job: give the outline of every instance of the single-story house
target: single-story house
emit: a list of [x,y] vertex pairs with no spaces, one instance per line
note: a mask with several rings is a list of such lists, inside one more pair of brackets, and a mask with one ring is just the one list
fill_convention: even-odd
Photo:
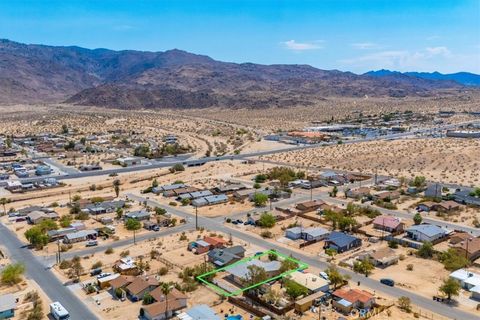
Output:
[[63,239],[67,234],[76,232],[77,231],[75,228],[71,227],[67,228],[64,228],[55,230],[51,230],[47,231],[47,235],[49,236],[49,240],[52,241]]
[[300,227],[293,227],[285,230],[285,236],[290,239],[293,240],[297,240],[302,238],[302,228]]
[[439,227],[435,225],[427,224],[421,224],[419,225],[414,225],[406,229],[407,236],[413,240],[423,242],[433,242],[440,239],[444,238],[448,235],[449,231],[443,228]]
[[302,233],[302,238],[303,238],[307,241],[315,241],[313,240],[319,241],[324,239],[327,238],[330,233],[329,231],[323,228],[319,227],[310,227],[305,229],[304,229]]
[[437,199],[442,197],[442,185],[441,185],[437,183],[433,184],[430,184],[424,192],[424,196],[427,198]]
[[463,190],[461,190],[454,193],[453,196],[455,201],[462,204],[467,205],[480,206],[480,198],[476,197],[470,195],[471,191],[467,189]]
[[427,212],[431,211],[446,212],[457,210],[461,207],[460,206],[457,202],[449,200],[450,201],[445,201],[437,202],[427,201],[419,204],[417,207],[419,210]]
[[11,318],[15,316],[16,300],[13,294],[7,294],[0,296],[0,319],[6,319]]
[[227,242],[225,239],[219,237],[213,236],[205,236],[203,240],[208,243],[209,243],[212,249],[215,248],[223,248],[226,246]]
[[188,246],[188,250],[193,252],[196,254],[202,254],[207,252],[211,250],[210,249],[211,245],[207,242],[203,240],[200,239],[189,243]]
[[197,191],[189,193],[185,193],[178,196],[177,200],[181,201],[182,200],[187,199],[191,200],[199,198],[204,197],[212,196],[214,194],[209,190],[203,190],[201,191]]
[[111,286],[111,281],[112,281],[120,277],[120,274],[116,273],[115,273],[108,276],[97,279],[98,286],[102,289],[103,289],[107,288]]
[[373,224],[374,229],[382,230],[393,233],[402,232],[404,228],[404,224],[399,217],[389,216],[381,215],[383,216],[378,216],[374,219]]
[[115,294],[115,291],[118,289],[123,289],[134,281],[135,277],[136,276],[123,275],[121,275],[109,281],[109,286],[110,286],[112,290],[112,294]]
[[209,305],[202,304],[200,305],[196,305],[182,313],[176,317],[180,320],[219,320],[223,319],[221,317],[216,315],[215,311],[208,306]]
[[138,273],[138,269],[136,265],[136,261],[133,258],[129,257],[124,257],[117,261],[113,267],[113,269],[123,275],[137,275]]
[[48,220],[48,219],[55,220],[59,218],[58,214],[54,212],[34,211],[27,214],[26,218],[29,223],[33,224],[37,224],[41,222],[41,221]]
[[468,233],[464,232],[455,232],[450,236],[449,240],[450,244],[454,245],[466,240],[474,238],[474,236]]
[[209,205],[213,205],[228,202],[228,198],[225,194],[221,194],[219,195],[215,195],[204,197],[202,197],[195,199],[191,202],[192,206],[197,207],[199,207]]
[[240,200],[244,200],[250,197],[250,195],[254,193],[257,190],[253,189],[243,189],[241,190],[240,190],[233,192],[233,196],[235,200],[240,201]]
[[468,257],[469,261],[473,261],[480,257],[480,238],[469,238],[454,245],[452,248],[456,250],[460,255]]
[[311,212],[316,210],[320,208],[322,204],[325,204],[325,202],[320,200],[315,200],[311,201],[308,201],[300,203],[298,203],[295,208],[303,212]]
[[325,292],[321,291],[316,291],[318,292],[308,295],[301,299],[295,301],[295,303],[294,307],[296,311],[301,313],[305,312],[311,308],[318,300],[323,298],[326,294]]
[[122,157],[124,158],[119,158],[115,160],[122,166],[128,167],[129,166],[137,165],[141,164],[142,160],[141,158],[135,157]]
[[248,279],[250,271],[249,268],[251,266],[256,266],[264,269],[267,274],[268,278],[274,277],[280,273],[281,262],[276,260],[272,261],[265,262],[260,260],[255,259],[243,263],[237,264],[228,269],[230,279],[236,283],[243,284],[250,279]]
[[458,269],[450,274],[449,277],[458,281],[459,282],[461,287],[466,290],[470,290],[475,287],[475,286],[480,285],[480,274],[475,273],[470,271],[466,269]]
[[240,190],[246,189],[246,186],[240,183],[230,183],[228,184],[227,184],[215,187],[214,190],[217,193],[228,194],[236,192]]
[[357,308],[362,309],[371,309],[375,302],[375,297],[369,292],[364,290],[347,288],[342,288],[337,290],[332,293],[333,300],[332,303],[333,307],[341,312],[346,314]]
[[175,313],[183,309],[184,307],[180,300],[170,300],[166,301],[156,302],[149,305],[145,305],[140,308],[140,319],[153,320],[162,320],[171,319]]
[[366,187],[359,187],[361,188],[347,190],[345,193],[346,197],[356,199],[360,199],[369,195],[370,195],[370,188]]
[[325,241],[325,248],[334,249],[340,253],[349,250],[353,248],[360,247],[362,243],[361,239],[358,238],[343,232],[332,231]]
[[[182,307],[186,307],[187,305],[187,301],[188,297],[183,293],[174,287],[167,295],[167,298],[169,301],[174,300],[178,300],[182,306]],[[162,287],[158,287],[156,288],[150,292],[150,294],[155,300],[157,302],[165,301],[165,296],[162,291]]]
[[393,200],[400,198],[400,193],[397,191],[386,191],[376,194],[373,195],[373,198],[376,200],[388,201]]
[[136,277],[129,285],[125,287],[125,291],[127,292],[127,296],[133,301],[137,301],[143,299],[144,295],[148,292],[150,292],[157,287],[158,287],[159,283],[156,279],[152,277],[150,278]]
[[216,265],[218,267],[222,267],[228,265],[237,261],[245,257],[245,250],[243,246],[234,246],[230,247],[221,249],[213,249],[208,253],[208,257],[209,261]]
[[395,250],[388,247],[372,250],[364,254],[359,256],[359,260],[368,259],[377,267],[382,267],[382,268],[398,263],[400,257]]
[[285,232],[285,236],[290,239],[293,240],[303,239],[307,241],[310,241],[317,240],[317,241],[325,239],[330,233],[329,231],[323,228],[319,227],[311,227],[304,229],[300,227],[291,227],[293,228],[286,229]]
[[287,276],[287,278],[305,287],[309,290],[309,293],[314,293],[319,291],[326,292],[329,290],[329,281],[312,273],[296,271]]
[[66,234],[64,237],[64,242],[67,243],[75,243],[89,240],[93,240],[97,238],[98,234],[99,233],[95,230],[82,230],[75,232]]
[[149,220],[150,218],[150,214],[148,211],[144,210],[136,210],[138,211],[133,211],[129,212],[124,215],[124,220],[133,219],[140,221]]

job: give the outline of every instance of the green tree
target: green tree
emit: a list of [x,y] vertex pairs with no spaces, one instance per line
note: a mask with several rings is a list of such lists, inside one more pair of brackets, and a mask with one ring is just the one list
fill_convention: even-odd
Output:
[[141,224],[138,220],[130,218],[125,222],[125,226],[127,230],[132,231],[133,231],[134,244],[136,244],[136,231],[140,229],[141,228]]
[[154,180],[153,178],[152,184],[152,188],[158,187],[159,184],[156,178]]
[[424,242],[417,252],[417,255],[423,258],[429,258],[433,257],[434,250],[433,247],[432,243],[428,242]]
[[65,215],[61,217],[59,221],[61,227],[66,228],[70,226],[72,222],[72,217],[68,215]]
[[360,261],[356,261],[353,266],[353,270],[356,272],[363,274],[366,276],[368,276],[374,268],[374,266],[370,260],[368,259],[364,259]]
[[119,180],[117,179],[116,178],[113,182],[114,191],[117,198],[119,197],[120,191],[120,184],[121,184]]
[[249,265],[247,268],[248,270],[244,280],[248,285],[252,285],[257,284],[268,279],[268,275],[264,268],[254,265]]
[[271,228],[275,225],[276,221],[276,218],[271,213],[265,212],[263,213],[262,213],[259,219],[259,222],[258,222],[261,227],[267,228]]
[[426,178],[423,176],[417,176],[411,181],[410,185],[415,187],[420,188],[424,187],[426,183]]
[[281,262],[280,273],[283,273],[292,270],[296,269],[298,267],[298,263],[297,263],[291,259],[285,259]]
[[167,212],[168,211],[163,208],[159,207],[155,207],[155,214],[158,215],[165,215]]
[[116,211],[116,216],[118,220],[122,219],[123,215],[124,212],[122,208],[117,208]]
[[3,209],[3,215],[6,215],[7,213],[6,206],[10,201],[9,199],[2,197],[4,198],[0,198],[0,205],[2,205]]
[[398,303],[398,307],[402,310],[409,313],[410,311],[411,313],[411,302],[410,298],[409,298],[405,296],[401,296],[400,298],[399,296],[397,303]]
[[56,230],[58,229],[58,225],[56,221],[50,219],[46,219],[37,224],[38,227],[44,232],[46,232],[52,230]]
[[416,213],[413,218],[414,224],[417,225],[421,224],[423,220],[423,219],[420,213]]
[[450,248],[445,252],[443,252],[440,256],[440,260],[444,265],[445,269],[452,271],[460,269],[465,267],[469,265],[469,260],[464,255],[460,255],[455,249],[451,248]]
[[150,293],[147,292],[144,296],[142,301],[143,305],[147,305],[151,304],[155,301],[153,297],[152,297]]
[[25,271],[25,267],[23,264],[19,263],[14,263],[16,264],[12,264],[8,265],[2,270],[0,275],[1,283],[5,285],[13,285],[18,283],[22,281],[22,275],[23,275]]
[[460,287],[460,283],[456,280],[452,278],[448,278],[443,281],[443,282],[439,289],[439,291],[445,294],[448,298],[450,301],[452,296],[457,296],[459,295]]
[[329,278],[330,283],[334,286],[334,290],[337,289],[338,286],[343,284],[348,278],[346,275],[342,275],[339,271],[335,266],[330,266],[329,268],[325,270]]
[[261,188],[261,185],[258,183],[254,183],[253,187],[255,188],[253,189],[257,189],[257,190]]
[[287,295],[289,296],[294,300],[300,296],[304,296],[308,294],[308,289],[304,286],[294,281],[290,280],[285,280],[284,286],[286,290]]
[[172,172],[185,171],[185,167],[181,164],[175,164],[171,169]]
[[32,246],[39,250],[43,248],[44,246],[48,244],[49,240],[49,236],[38,226],[34,226],[25,232],[25,236],[26,238]]
[[268,200],[268,196],[262,193],[255,193],[252,199],[256,207],[261,207],[265,206]]
[[165,319],[168,319],[168,300],[169,302],[168,296],[174,287],[167,283],[162,283],[161,285],[161,289],[163,296],[164,294],[166,306],[165,307]]
[[334,186],[330,194],[331,197],[336,197],[338,192],[338,187],[336,186]]
[[70,209],[70,214],[75,215],[79,214],[81,211],[81,209],[80,204],[75,202]]

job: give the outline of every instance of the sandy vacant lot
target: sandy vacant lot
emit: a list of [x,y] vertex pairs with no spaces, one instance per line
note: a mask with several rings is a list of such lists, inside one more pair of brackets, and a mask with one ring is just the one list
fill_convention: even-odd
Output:
[[313,167],[324,167],[359,172],[384,174],[392,176],[404,176],[408,178],[421,174],[430,180],[467,185],[480,185],[480,141],[467,139],[441,138],[443,139],[407,139],[395,141],[380,141],[330,146],[266,156],[262,159]]

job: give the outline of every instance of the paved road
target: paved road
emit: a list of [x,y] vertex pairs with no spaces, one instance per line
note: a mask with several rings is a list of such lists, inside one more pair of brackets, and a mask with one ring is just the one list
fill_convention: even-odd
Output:
[[[465,226],[450,222],[448,222],[434,218],[430,218],[427,213],[422,213],[423,221],[424,222],[436,225],[441,227],[445,227],[451,230],[455,230],[470,233],[476,237],[480,236],[480,229],[472,227]],[[364,204],[364,206],[379,210],[382,214],[391,215],[401,218],[406,219],[413,219],[413,214],[404,211],[396,210],[391,210],[375,206]],[[345,206],[352,201],[351,199],[331,198],[328,194],[324,193],[317,193],[313,198],[326,201],[342,206],[340,207]]]
[[[116,248],[125,246],[131,244],[133,245],[133,238],[130,238],[121,240],[100,245],[99,246],[86,248],[82,250],[61,253],[61,259],[64,260],[72,259],[75,256],[82,256],[91,255],[96,253],[103,252],[108,248]],[[187,221],[186,224],[179,225],[175,227],[165,229],[157,232],[153,231],[146,233],[141,234],[136,236],[136,241],[140,242],[157,238],[164,237],[180,232],[185,231],[191,230],[195,228],[193,221]],[[55,263],[56,259],[55,255],[50,255],[43,259],[45,266],[51,266]]]
[[50,270],[46,269],[36,256],[27,248],[25,248],[23,243],[7,228],[2,224],[0,224],[0,231],[2,243],[6,248],[12,260],[23,263],[26,268],[26,276],[36,282],[42,289],[51,301],[58,301],[69,311],[72,320],[94,320],[99,319],[96,315],[71,292],[69,288],[65,287],[55,275]]
[[[381,292],[394,297],[406,296],[410,298],[412,302],[421,308],[426,309],[452,319],[470,320],[478,319],[478,317],[445,304],[435,302],[429,299],[398,287],[388,287],[373,279],[365,277],[346,269],[341,269],[342,273],[350,275],[353,284],[359,281],[363,284],[376,291]],[[240,231],[239,228],[233,228],[213,219],[202,217],[198,217],[200,227],[204,226],[209,229],[222,232],[243,240],[251,244],[267,249],[274,249],[281,253],[292,256],[318,268],[323,269],[327,268],[329,264],[311,256],[303,254],[298,250],[294,250],[287,248],[253,235]],[[194,215],[177,208],[166,206],[152,200],[148,200],[142,197],[132,194],[128,194],[129,198],[139,201],[147,201],[148,205],[162,207],[179,216],[193,218]]]
[[[208,157],[197,159],[180,159],[176,161],[166,162],[152,162],[148,164],[129,167],[104,170],[74,173],[66,175],[54,176],[58,180],[62,180],[87,177],[123,173],[134,172],[161,168],[170,167],[176,164],[181,164],[189,166],[193,166],[202,165],[208,162],[227,160],[239,160],[273,154],[312,148],[316,148],[328,145],[337,144],[334,142],[326,142],[318,144],[293,146],[289,148],[263,151],[242,154],[234,155],[228,155],[213,157]],[[342,142],[345,144],[364,142],[381,139],[386,140],[391,140],[400,139],[418,134],[443,130],[445,130],[472,123],[480,123],[480,121],[476,120],[456,124],[452,124],[441,126],[435,128],[421,129],[400,133],[387,135],[379,137],[372,137],[349,140]],[[23,182],[34,182],[43,180],[46,176],[41,177],[36,177],[19,179]]]

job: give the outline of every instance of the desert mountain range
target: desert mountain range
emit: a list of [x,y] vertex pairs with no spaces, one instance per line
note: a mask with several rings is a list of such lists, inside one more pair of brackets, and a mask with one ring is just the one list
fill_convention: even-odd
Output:
[[427,97],[458,92],[466,89],[468,85],[478,85],[478,75],[463,73],[458,77],[436,73],[402,73],[383,70],[360,75],[336,70],[321,70],[308,65],[265,65],[250,63],[233,63],[217,61],[207,56],[194,54],[175,49],[162,52],[150,52],[129,50],[117,51],[105,49],[87,49],[75,46],[53,46],[24,44],[7,40],[0,40],[0,104],[21,103],[51,103],[64,102],[81,105],[90,105],[128,109],[145,108],[202,108],[206,107],[251,108],[305,106],[312,105],[316,101],[334,97]]

